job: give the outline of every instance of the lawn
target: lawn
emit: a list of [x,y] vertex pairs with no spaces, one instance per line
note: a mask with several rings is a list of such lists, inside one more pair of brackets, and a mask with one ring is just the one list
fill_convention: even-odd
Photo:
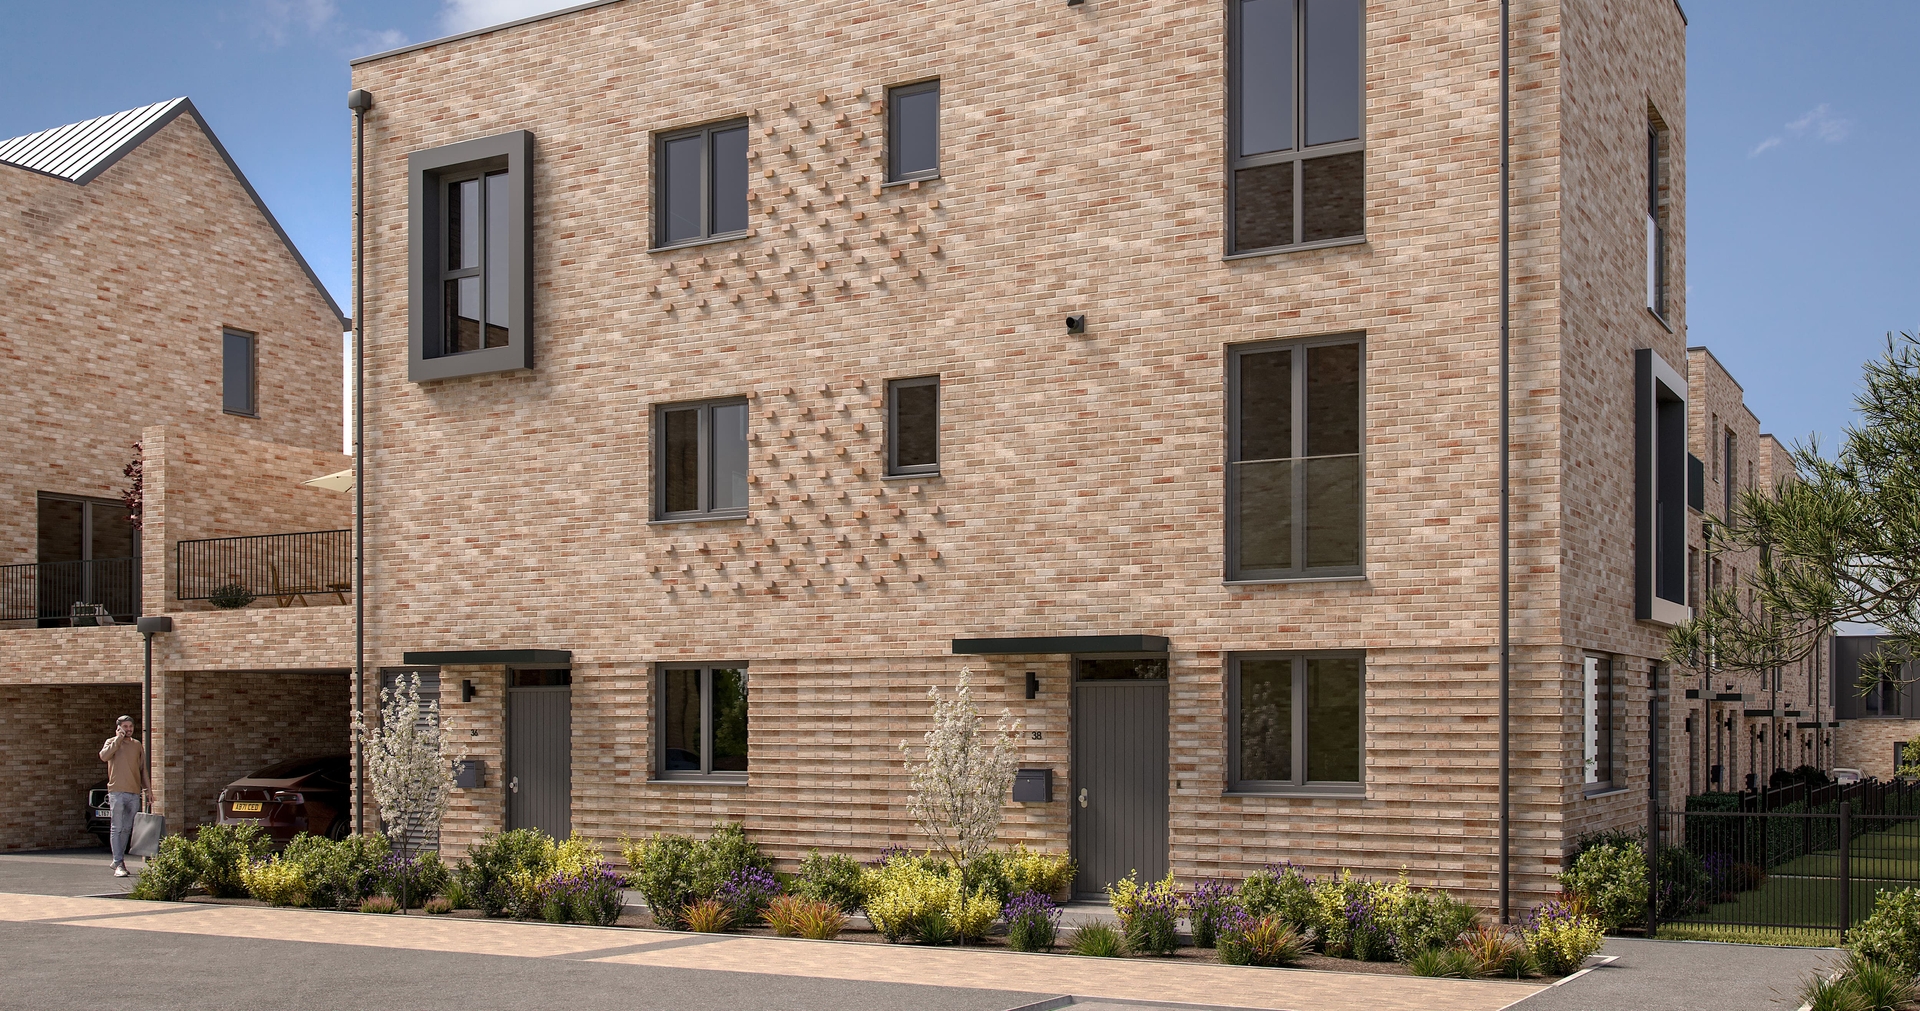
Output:
[[[1802,856],[1776,867],[1759,888],[1739,894],[1734,901],[1714,904],[1708,911],[1674,922],[1676,929],[1696,925],[1794,926],[1826,925],[1836,929],[1840,920],[1840,861],[1837,848]],[[1851,914],[1855,923],[1870,913],[1878,892],[1920,885],[1920,824],[1905,822],[1893,828],[1856,837],[1850,846]],[[1661,936],[1668,936],[1664,926]]]

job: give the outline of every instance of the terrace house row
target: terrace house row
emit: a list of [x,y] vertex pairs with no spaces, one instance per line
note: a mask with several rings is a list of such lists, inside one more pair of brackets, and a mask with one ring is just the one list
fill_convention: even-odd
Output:
[[[927,691],[970,670],[984,707],[1022,720],[1023,765],[1038,772],[1014,800],[1005,837],[1073,851],[1087,892],[1122,874],[1234,875],[1275,860],[1412,878],[1490,898],[1497,884],[1500,7],[1303,0],[1008,2],[891,6],[812,0],[780,7],[617,0],[356,60],[353,87],[364,90],[370,663],[429,675],[478,773],[460,793],[443,836],[453,846],[510,825],[615,837],[739,819],[784,860],[817,846],[869,857],[887,844],[915,844],[898,744],[924,730]],[[1545,896],[1576,833],[1644,819],[1650,710],[1667,625],[1687,617],[1684,18],[1672,0],[1520,0],[1512,22],[1513,876],[1520,897]]]
[[[153,742],[159,810],[189,827],[212,818],[219,786],[274,760],[346,748],[350,648],[345,554],[350,499],[301,482],[340,469],[342,315],[192,102],[178,98],[0,142],[0,357],[7,364],[0,402],[0,756],[11,771],[0,785],[0,850],[85,843],[88,790],[105,772],[95,753],[120,713],[144,720],[142,640],[133,621],[141,616],[173,616],[176,631],[156,638]],[[217,612],[206,600],[215,586],[237,583],[259,598],[253,607]]]

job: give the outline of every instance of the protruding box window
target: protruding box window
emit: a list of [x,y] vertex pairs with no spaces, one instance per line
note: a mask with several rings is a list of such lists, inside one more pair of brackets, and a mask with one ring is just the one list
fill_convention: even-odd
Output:
[[1635,448],[1636,470],[1636,617],[1671,625],[1686,621],[1691,615],[1686,589],[1687,551],[1687,387],[1685,378],[1650,349],[1636,350],[1636,421]]
[[532,366],[532,134],[520,131],[409,154],[410,351],[408,376],[415,382],[528,368]]

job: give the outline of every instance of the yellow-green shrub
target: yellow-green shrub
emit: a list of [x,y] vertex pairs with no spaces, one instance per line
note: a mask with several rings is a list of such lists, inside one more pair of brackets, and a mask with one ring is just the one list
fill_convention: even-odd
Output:
[[307,904],[310,892],[307,869],[301,862],[277,857],[271,860],[250,862],[240,869],[240,879],[250,897],[274,906],[303,906]]
[[906,857],[892,859],[883,867],[866,871],[862,879],[868,919],[892,943],[910,939],[934,944],[957,937],[964,942],[983,938],[999,915],[1001,903],[984,889],[969,895],[963,891],[959,876],[936,861]]
[[1011,895],[1029,891],[1049,895],[1058,894],[1071,884],[1075,870],[1075,864],[1068,855],[1041,852],[1028,849],[1023,843],[1008,852],[1005,858],[1005,868]]

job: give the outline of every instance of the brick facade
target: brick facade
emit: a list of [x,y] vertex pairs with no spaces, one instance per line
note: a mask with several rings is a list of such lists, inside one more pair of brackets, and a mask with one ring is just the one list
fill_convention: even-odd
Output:
[[0,784],[0,850],[59,848],[96,845],[86,831],[85,806],[89,790],[107,774],[97,754],[102,743],[114,734],[114,720],[120,715],[132,715],[138,728],[141,717],[138,685],[63,684],[59,685],[0,685],[0,753],[8,757],[8,774]]

